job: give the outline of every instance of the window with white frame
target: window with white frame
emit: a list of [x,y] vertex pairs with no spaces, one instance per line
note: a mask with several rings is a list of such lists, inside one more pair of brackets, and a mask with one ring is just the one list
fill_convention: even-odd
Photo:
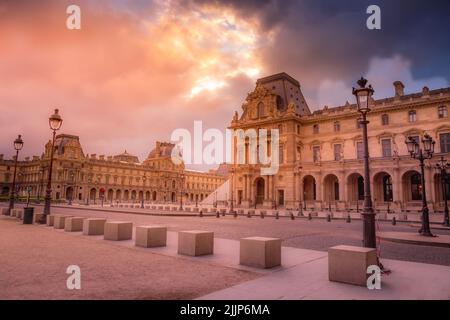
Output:
[[335,144],[333,145],[334,151],[334,159],[335,161],[339,161],[341,160],[341,156],[342,146],[341,144]]
[[391,157],[392,155],[391,139],[383,139],[381,140],[382,152],[382,157]]
[[357,158],[358,159],[363,159],[364,157],[364,148],[363,143],[362,141],[358,141],[356,144]]
[[408,112],[408,121],[411,123],[416,122],[417,118],[417,115],[415,110],[412,110]]
[[447,108],[446,106],[439,106],[438,109],[438,117],[439,119],[446,118],[448,117],[448,113]]

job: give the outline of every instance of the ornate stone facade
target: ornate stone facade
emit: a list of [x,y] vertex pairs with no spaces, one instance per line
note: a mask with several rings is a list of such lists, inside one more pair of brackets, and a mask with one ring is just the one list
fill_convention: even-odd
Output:
[[[255,91],[249,93],[242,107],[243,111],[240,117],[235,113],[229,129],[280,129],[280,161],[279,172],[272,176],[261,176],[259,164],[233,164],[234,175],[230,187],[236,207],[261,207],[268,208],[281,207],[295,209],[301,207],[314,208],[349,209],[362,208],[364,188],[363,184],[362,133],[358,120],[360,116],[355,105],[348,102],[343,106],[332,108],[327,107],[311,113],[301,92],[299,83],[287,74],[283,73],[257,80]],[[450,161],[450,119],[447,112],[450,107],[450,88],[430,90],[425,86],[421,92],[405,95],[403,84],[398,80],[394,84],[394,97],[371,101],[371,111],[368,116],[369,143],[372,196],[376,209],[396,211],[416,211],[421,209],[421,188],[418,161],[410,158],[404,140],[410,136],[421,139],[426,132],[436,141],[435,155],[426,165],[426,185],[431,211],[442,211],[443,201],[441,179],[434,167],[437,160],[442,156]],[[233,149],[235,159],[238,148],[235,139]],[[245,154],[249,152],[249,145],[246,141]]]
[[[107,157],[95,154],[85,155],[82,149],[78,136],[62,134],[56,136],[53,168],[52,185],[52,196],[54,200],[66,201],[70,199],[74,202],[86,204],[105,202],[138,202],[143,198],[145,202],[169,202],[178,203],[183,193],[183,202],[190,202],[201,201],[215,189],[226,181],[226,175],[220,173],[213,170],[209,172],[198,172],[185,169],[183,164],[175,165],[171,159],[171,153],[174,145],[170,143],[157,142],[155,147],[149,154],[146,160],[140,163],[138,157],[125,152],[121,154]],[[32,197],[43,197],[45,193],[51,148],[51,141],[46,144],[44,153],[41,157],[35,156],[19,162],[17,184],[19,195],[26,196],[30,187]],[[14,160],[4,160],[1,154],[0,159],[0,189],[3,195],[7,197],[10,191],[14,164]]]

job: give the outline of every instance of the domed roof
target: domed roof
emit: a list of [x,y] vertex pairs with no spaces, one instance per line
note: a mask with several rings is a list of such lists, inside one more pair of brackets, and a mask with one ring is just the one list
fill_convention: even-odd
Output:
[[130,154],[125,150],[123,153],[113,156],[113,159],[116,160],[131,163],[139,163],[139,160],[137,156]]

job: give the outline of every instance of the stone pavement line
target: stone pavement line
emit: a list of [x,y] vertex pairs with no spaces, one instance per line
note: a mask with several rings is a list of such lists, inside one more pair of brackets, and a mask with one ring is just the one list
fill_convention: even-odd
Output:
[[379,232],[378,234],[379,238],[385,241],[404,243],[410,244],[431,246],[444,247],[450,247],[450,236],[446,235],[439,235],[435,237],[426,237],[422,236],[418,233],[406,232]]
[[304,299],[309,300],[321,300],[325,299],[338,300],[348,300],[352,299],[363,300],[398,300],[413,299],[426,300],[430,299],[443,300],[450,300],[450,267],[392,260],[384,260],[385,265],[392,270],[392,274],[382,277],[382,290],[370,290],[364,287],[350,285],[328,281],[328,257],[307,262],[282,271],[266,275],[257,279],[248,281],[198,298],[200,300],[275,300],[279,299],[294,300]]
[[282,266],[269,269],[261,269],[250,267],[239,265],[239,248],[240,242],[236,240],[223,239],[219,238],[214,238],[214,254],[202,256],[194,257],[179,255],[177,251],[178,239],[178,232],[171,231],[167,231],[167,243],[166,247],[145,248],[135,246],[135,226],[133,226],[133,234],[131,240],[117,241],[104,240],[102,236],[91,236],[83,235],[82,232],[72,232],[68,233],[63,230],[56,229],[43,225],[34,225],[37,227],[43,228],[51,232],[61,232],[76,237],[80,237],[96,241],[102,241],[109,244],[128,248],[139,251],[176,257],[180,259],[184,259],[196,262],[212,264],[222,266],[264,274],[277,272],[297,265],[303,263],[307,263],[316,259],[325,257],[327,254],[326,252],[286,247],[282,247]]
[[[450,231],[450,227],[447,227],[441,224],[442,225],[436,224],[430,224],[430,229],[442,230],[446,230]],[[421,225],[419,224],[411,224],[408,226],[419,229],[421,228]]]

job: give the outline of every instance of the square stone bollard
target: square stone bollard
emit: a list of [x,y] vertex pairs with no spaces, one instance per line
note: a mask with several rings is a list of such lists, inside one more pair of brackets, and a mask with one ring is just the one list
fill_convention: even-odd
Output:
[[66,218],[72,217],[69,215],[55,215],[54,220],[54,228],[57,229],[64,229],[65,227],[65,222]]
[[23,218],[24,213],[24,209],[20,209],[22,210],[16,212],[16,218],[18,218],[20,220],[24,219]]
[[18,209],[13,208],[15,209],[11,209],[10,212],[10,216],[12,217],[16,217],[16,210]]
[[368,279],[367,268],[371,265],[377,265],[376,249],[370,248],[342,245],[341,245],[330,247],[328,252],[329,276],[329,280],[332,281],[363,286],[367,286],[367,277]]
[[214,232],[195,230],[189,231],[180,231],[178,234],[178,254],[192,256],[199,256],[204,255],[213,254],[214,244]]
[[55,215],[51,214],[49,215],[47,215],[46,220],[46,225],[49,226],[54,226],[54,221]]
[[242,265],[260,268],[270,268],[282,265],[281,264],[281,239],[277,238],[255,237],[249,237],[240,239],[240,264]]
[[64,231],[69,232],[75,232],[82,231],[83,227],[83,220],[86,218],[80,217],[70,217],[65,219],[65,224]]
[[33,219],[33,223],[39,223],[40,219],[44,216],[44,213],[34,213]]
[[105,224],[107,220],[103,218],[88,218],[83,221],[83,235],[104,235],[104,232]]
[[104,226],[104,239],[107,240],[113,240],[117,241],[124,240],[128,240],[132,239],[132,222],[122,221],[109,221],[111,222],[106,222]]
[[163,226],[137,226],[136,229],[136,233],[135,246],[150,248],[151,247],[157,247],[166,246],[167,232],[167,228]]
[[9,208],[5,207],[7,208],[4,207],[2,208],[1,209],[1,214],[4,215],[8,215],[9,213]]

